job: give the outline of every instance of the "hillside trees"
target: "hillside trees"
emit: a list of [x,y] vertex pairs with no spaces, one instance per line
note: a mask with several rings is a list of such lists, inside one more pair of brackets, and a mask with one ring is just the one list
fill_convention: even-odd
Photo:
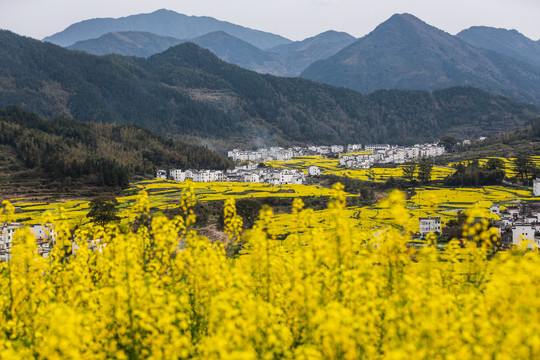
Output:
[[518,176],[525,184],[529,185],[529,184],[537,170],[534,162],[530,155],[521,155],[516,158],[513,162],[516,172]]
[[65,185],[82,183],[99,186],[126,188],[129,184],[130,177],[135,175],[144,176],[153,175],[157,167],[200,168],[225,169],[232,166],[232,162],[222,156],[203,147],[184,144],[153,134],[149,131],[133,125],[118,126],[107,124],[87,123],[65,118],[46,120],[16,107],[9,107],[0,111],[0,145],[6,145],[13,149],[16,156],[27,169],[41,169],[55,182]]

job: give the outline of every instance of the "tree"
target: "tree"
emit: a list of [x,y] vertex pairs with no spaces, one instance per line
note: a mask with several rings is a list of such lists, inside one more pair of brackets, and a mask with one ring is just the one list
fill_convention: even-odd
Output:
[[95,198],[89,203],[90,210],[86,216],[87,217],[92,219],[92,221],[102,226],[103,226],[110,222],[116,221],[120,219],[117,215],[118,210],[116,207],[118,203],[117,199],[111,196],[103,195]]
[[446,135],[440,139],[439,144],[440,146],[444,146],[446,151],[448,152],[452,152],[454,151],[457,144],[456,138],[452,136],[448,135]]
[[425,184],[429,183],[431,179],[431,174],[433,165],[431,161],[429,159],[425,158],[419,162],[418,169],[418,177],[419,181]]
[[516,158],[513,163],[515,167],[515,170],[520,178],[522,179],[524,183],[528,183],[534,174],[536,169],[536,167],[531,156],[527,155],[521,155]]
[[255,200],[244,198],[236,202],[236,206],[237,214],[242,217],[243,221],[244,228],[251,228],[259,218],[259,213],[262,207],[261,203]]
[[504,170],[505,168],[505,164],[503,160],[499,158],[490,158],[485,165],[485,169],[488,170]]
[[410,182],[414,180],[415,175],[418,166],[416,162],[413,162],[415,161],[404,164],[402,167],[403,174],[403,178],[404,178]]

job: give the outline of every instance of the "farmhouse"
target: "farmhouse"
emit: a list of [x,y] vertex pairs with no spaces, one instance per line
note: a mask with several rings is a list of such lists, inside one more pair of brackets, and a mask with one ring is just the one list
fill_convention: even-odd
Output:
[[441,220],[439,216],[435,217],[420,217],[419,220],[420,232],[422,236],[425,236],[430,233],[441,233]]
[[312,165],[307,168],[307,172],[309,176],[316,176],[320,175],[320,168],[318,166]]
[[534,242],[536,246],[540,246],[540,240],[536,239],[535,241],[535,234],[536,228],[533,224],[529,223],[515,223],[512,227],[512,243],[515,245],[519,245],[523,241],[528,240]]

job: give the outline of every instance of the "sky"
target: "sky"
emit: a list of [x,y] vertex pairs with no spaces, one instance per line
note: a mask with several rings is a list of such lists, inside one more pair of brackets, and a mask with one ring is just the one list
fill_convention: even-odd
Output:
[[0,28],[10,30],[18,34],[40,39],[61,31],[73,23],[92,18],[105,17],[120,17],[142,13],[147,13],[164,8],[188,15],[209,16],[254,29],[266,31],[286,37],[292,40],[301,40],[328,30],[344,31],[356,37],[360,37],[372,31],[376,26],[396,13],[411,13],[429,24],[452,34],[475,25],[515,29],[533,40],[540,40],[540,0],[150,0],[0,0]]

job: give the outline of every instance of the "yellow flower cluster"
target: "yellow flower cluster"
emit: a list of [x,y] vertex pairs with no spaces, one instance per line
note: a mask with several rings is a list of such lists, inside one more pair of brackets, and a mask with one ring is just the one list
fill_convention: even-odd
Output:
[[[340,185],[333,188],[333,199],[327,211],[328,223],[322,228],[311,209],[305,209],[301,199],[294,200],[290,236],[285,240],[277,240],[272,209],[263,208],[257,225],[241,234],[246,247],[238,258],[227,258],[223,246],[197,235],[193,228],[193,194],[189,189],[181,199],[182,214],[172,219],[148,213],[148,193],[139,193],[136,204],[123,215],[132,221],[132,225],[83,226],[71,234],[62,219],[54,222],[63,245],[72,237],[79,247],[72,255],[66,246],[58,246],[45,260],[37,254],[35,241],[29,230],[17,231],[11,261],[0,265],[0,359],[103,359],[107,358],[208,359],[532,359],[540,357],[540,258],[537,252],[516,250],[495,254],[489,251],[491,234],[483,235],[482,225],[464,229],[468,238],[461,244],[455,240],[442,252],[431,246],[416,250],[408,248],[407,213],[402,194],[395,192],[381,205],[390,215],[389,225],[374,231],[359,231],[346,213],[343,189]],[[226,204],[229,233],[238,236],[239,231],[233,200]],[[0,219],[5,222],[12,214],[13,208],[7,206]],[[475,220],[479,214],[473,209],[468,216]],[[95,245],[95,252],[88,249],[89,242]]]

